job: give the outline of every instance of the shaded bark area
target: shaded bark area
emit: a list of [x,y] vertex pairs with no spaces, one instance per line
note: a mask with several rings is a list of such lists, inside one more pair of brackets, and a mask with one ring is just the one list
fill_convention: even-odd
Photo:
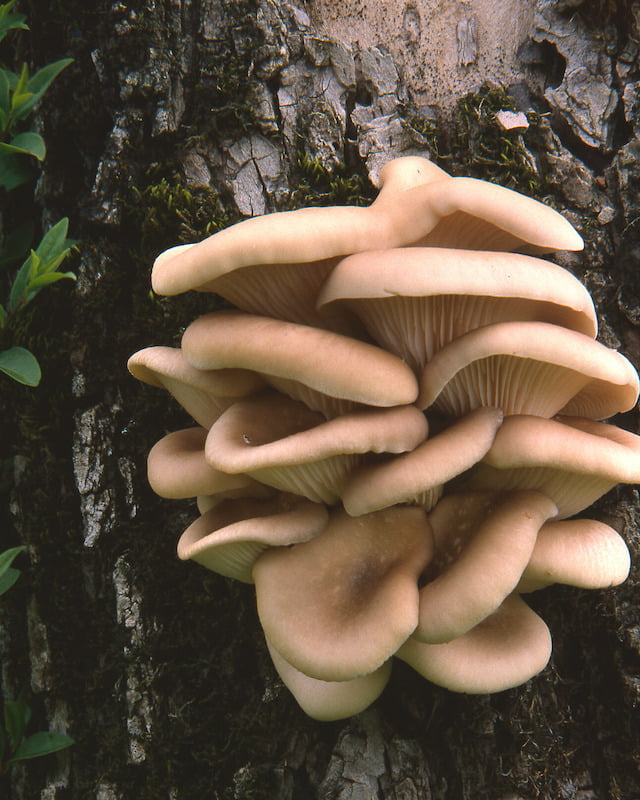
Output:
[[[146,485],[145,453],[165,433],[189,423],[162,392],[136,384],[124,369],[129,354],[149,344],[176,345],[184,325],[217,302],[211,297],[156,298],[150,294],[149,273],[154,256],[169,245],[201,238],[245,214],[317,202],[362,201],[372,194],[364,164],[373,168],[375,149],[389,132],[373,123],[388,115],[404,150],[440,155],[448,140],[458,144],[442,161],[444,168],[481,174],[486,168],[469,142],[478,143],[478,128],[408,124],[401,78],[383,54],[351,52],[308,29],[300,9],[267,0],[165,0],[111,4],[24,2],[31,26],[30,56],[41,64],[69,54],[76,61],[52,88],[41,118],[50,154],[37,190],[45,222],[68,214],[72,236],[80,240],[76,290],[60,285],[42,294],[25,330],[45,372],[37,391],[2,384],[2,459],[11,459],[11,514],[3,516],[2,548],[25,542],[24,574],[2,604],[2,691],[9,697],[30,686],[35,725],[67,730],[77,741],[72,750],[16,768],[0,781],[0,794],[10,800],[80,798],[103,800],[317,798],[325,800],[483,798],[610,798],[630,800],[639,796],[640,637],[638,496],[634,489],[614,490],[593,512],[623,532],[636,565],[628,582],[615,591],[589,592],[555,586],[530,598],[552,630],[555,651],[548,669],[523,687],[487,697],[460,696],[432,686],[399,662],[384,696],[367,712],[341,723],[315,723],[299,710],[272,669],[256,617],[253,590],[176,560],[174,545],[195,514],[193,505],[159,500]],[[637,111],[630,99],[605,120],[610,140],[577,146],[567,118],[555,127],[541,120],[530,172],[539,191],[570,216],[587,240],[586,253],[565,261],[594,294],[605,340],[640,365]],[[638,70],[634,57],[624,62],[625,29],[640,34],[630,16],[609,21],[618,39],[600,40],[601,57],[617,67],[609,78],[619,97],[631,96]],[[635,411],[620,424],[638,431]]]

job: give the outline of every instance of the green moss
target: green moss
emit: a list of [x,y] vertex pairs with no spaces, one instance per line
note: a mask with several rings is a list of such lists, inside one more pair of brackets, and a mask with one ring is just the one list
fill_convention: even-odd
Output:
[[427,139],[434,161],[453,175],[466,175],[491,181],[533,195],[543,195],[547,187],[534,162],[530,151],[535,150],[539,139],[539,116],[533,112],[527,112],[529,127],[526,131],[516,130],[504,130],[494,117],[499,110],[516,111],[515,101],[504,88],[484,84],[477,92],[467,94],[458,101],[452,122],[444,125],[435,120],[422,118],[407,111],[406,121]]
[[345,164],[338,165],[331,171],[319,159],[310,157],[301,148],[296,155],[296,164],[290,179],[291,190],[280,205],[281,210],[312,206],[349,205],[368,206],[375,197],[376,191],[360,165],[351,169]]

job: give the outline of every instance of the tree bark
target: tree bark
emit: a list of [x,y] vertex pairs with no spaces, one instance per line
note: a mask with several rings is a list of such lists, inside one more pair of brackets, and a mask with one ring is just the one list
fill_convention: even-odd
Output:
[[[543,114],[517,154],[519,167],[507,174],[483,152],[480,117],[437,114],[412,100],[408,83],[384,49],[348,47],[315,30],[303,10],[276,0],[162,0],[53,4],[33,0],[22,4],[31,26],[29,57],[40,66],[68,54],[76,60],[52,87],[40,112],[49,153],[37,190],[44,223],[69,215],[71,235],[79,240],[75,289],[60,284],[41,294],[24,334],[43,365],[43,384],[33,391],[2,383],[2,457],[12,472],[0,549],[25,542],[21,579],[2,601],[2,689],[6,698],[30,687],[35,728],[65,730],[77,741],[69,751],[14,767],[0,782],[0,793],[9,800],[83,798],[102,800],[248,800],[252,798],[344,800],[511,799],[562,798],[632,800],[640,796],[638,711],[640,702],[640,613],[637,566],[624,586],[601,592],[552,586],[530,598],[553,632],[554,652],[548,669],[522,687],[484,697],[457,695],[429,684],[399,661],[384,696],[367,711],[343,722],[317,723],[302,714],[271,666],[256,616],[253,587],[237,584],[175,558],[176,539],[196,514],[192,503],[159,500],[146,485],[145,454],[163,434],[188,424],[185,414],[159,391],[136,383],[125,371],[128,355],[150,344],[177,345],[183,327],[214,303],[211,297],[157,298],[149,290],[152,259],[166,247],[203,237],[243,216],[311,203],[361,201],[376,194],[366,178],[379,168],[378,152],[429,154],[452,172],[489,176],[526,191],[525,179],[575,223],[586,239],[586,252],[562,262],[584,280],[596,302],[603,340],[640,364],[638,180],[638,82],[636,5],[584,3],[571,14],[542,2],[529,60],[543,80],[552,61],[580,67],[579,41],[596,49],[600,72],[581,86],[572,85],[566,74],[543,95],[533,89],[527,98]],[[626,486],[607,495],[592,512],[621,530],[638,562],[638,492]],[[596,10],[607,23],[602,36],[593,28]],[[621,423],[637,432],[635,410]],[[577,46],[563,52],[570,34]]]

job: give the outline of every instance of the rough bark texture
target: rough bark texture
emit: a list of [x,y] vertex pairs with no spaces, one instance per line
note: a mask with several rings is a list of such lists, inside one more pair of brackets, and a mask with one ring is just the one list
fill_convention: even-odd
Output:
[[[102,800],[221,799],[432,800],[565,798],[631,800],[640,796],[638,712],[640,705],[640,612],[637,565],[622,588],[599,592],[552,587],[531,600],[555,638],[552,663],[541,675],[520,688],[487,697],[458,696],[430,685],[400,663],[382,699],[360,716],[335,724],[307,720],[276,677],[260,634],[251,587],[235,584],[175,558],[176,539],[195,514],[191,504],[160,501],[145,484],[145,452],[162,434],[181,426],[185,417],[161,392],[134,383],[123,366],[131,352],[150,344],[176,344],[182,326],[212,303],[211,297],[160,299],[149,294],[152,257],[169,245],[202,237],[246,213],[371,196],[366,169],[376,174],[378,150],[429,153],[450,171],[485,176],[541,195],[569,215],[586,237],[586,253],[565,260],[595,296],[604,340],[640,364],[638,180],[638,7],[585,2],[563,13],[560,4],[541,3],[536,30],[523,56],[550,79],[544,97],[530,97],[517,86],[517,100],[537,123],[522,137],[505,142],[468,97],[465,109],[444,124],[413,109],[394,64],[381,50],[355,52],[309,30],[303,11],[276,0],[152,0],[126,3],[24,2],[32,29],[29,55],[40,65],[69,54],[76,60],[53,87],[40,115],[50,154],[37,190],[45,221],[69,215],[72,235],[80,240],[76,289],[61,285],[41,294],[24,334],[46,373],[37,391],[2,384],[1,456],[12,471],[0,545],[28,544],[21,580],[2,602],[2,690],[8,698],[30,685],[35,727],[67,730],[77,741],[71,750],[15,768],[0,781],[0,796],[9,800],[80,798]],[[628,540],[636,566],[640,560],[638,496],[634,489],[620,489],[601,500],[593,514],[614,523]],[[625,427],[639,429],[635,411],[622,420]],[[510,167],[495,150],[506,147]]]

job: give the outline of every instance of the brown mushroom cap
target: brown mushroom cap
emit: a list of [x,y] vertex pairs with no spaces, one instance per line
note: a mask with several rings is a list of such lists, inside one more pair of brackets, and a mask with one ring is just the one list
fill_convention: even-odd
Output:
[[436,503],[446,482],[458,476],[480,461],[490,448],[503,417],[499,409],[480,408],[462,418],[432,438],[425,441],[410,452],[380,463],[361,467],[349,479],[342,494],[344,508],[352,517],[400,503],[411,503],[421,505],[428,511]]
[[307,676],[288,663],[267,640],[267,645],[275,668],[283,682],[291,692],[302,709],[311,718],[322,721],[332,721],[349,717],[361,712],[374,702],[381,694],[389,680],[391,673],[391,659],[372,673],[346,681],[323,681]]
[[518,592],[534,591],[554,583],[559,583],[590,589],[606,588],[620,584],[627,578],[630,568],[630,555],[625,541],[613,528],[599,521],[587,519],[547,522],[540,530],[531,558],[517,587]]
[[246,583],[253,583],[252,570],[257,559],[266,550],[273,547],[283,547],[308,540],[320,534],[327,524],[328,514],[324,506],[291,495],[279,495],[270,499],[251,499],[225,500],[193,522],[183,533],[178,543],[178,557],[183,560],[193,560],[210,570]]
[[581,418],[561,417],[550,420],[534,416],[513,416],[505,419],[487,455],[465,475],[463,486],[469,489],[531,489],[543,492],[553,499],[559,510],[558,519],[571,516],[584,509],[618,483],[640,483],[640,436],[609,424]]
[[555,504],[545,495],[535,492],[516,492],[495,498],[487,508],[485,498],[451,495],[440,502],[429,517],[434,533],[436,552],[457,550],[461,539],[469,537],[458,556],[439,574],[420,589],[420,614],[418,626],[412,637],[422,642],[435,643],[448,642],[464,634],[498,609],[507,596],[514,591],[531,556],[538,532],[546,520],[557,512]]
[[303,495],[314,501],[332,503],[339,499],[346,479],[365,453],[396,453],[411,450],[426,437],[427,423],[420,411],[413,406],[356,411],[327,421],[317,412],[313,412],[301,403],[276,392],[264,392],[232,405],[212,426],[205,445],[205,455],[211,466],[229,473],[246,473],[271,486]]
[[194,245],[158,256],[152,272],[152,287],[158,294],[171,295],[206,285],[213,276],[252,265],[317,262],[362,251],[414,245],[445,246],[491,250],[513,250],[527,247],[537,251],[582,249],[582,239],[568,222],[554,210],[524,195],[487,182],[468,178],[445,178],[416,185],[403,191],[381,192],[379,198],[368,208],[349,206],[304,208],[246,219]]
[[638,395],[638,376],[633,366],[623,355],[582,334],[543,322],[501,322],[469,332],[440,350],[426,366],[422,373],[420,394],[416,403],[421,408],[433,407],[456,417],[482,405],[502,408],[505,414],[532,414],[548,418],[566,408],[578,409],[581,416],[602,419],[630,409],[635,405]]
[[548,261],[512,253],[413,247],[355,254],[340,261],[324,284],[318,298],[318,307],[325,310],[345,305],[360,318],[375,341],[404,359],[414,370],[421,370],[440,348],[471,330],[492,323],[515,320],[548,322],[575,330],[594,338],[597,331],[597,320],[591,298],[584,286],[568,271]]
[[161,497],[174,499],[189,498],[205,495],[231,496],[239,491],[244,496],[249,488],[257,483],[245,475],[231,475],[212,468],[205,460],[204,446],[208,431],[204,428],[190,428],[170,433],[154,445],[148,455],[147,466],[148,479],[152,489]]
[[415,629],[418,616],[418,577],[433,554],[431,532],[424,513],[420,508],[400,507],[352,519],[342,511],[333,512],[326,530],[308,542],[285,549],[267,551],[256,562],[253,572],[256,588],[258,611],[267,639],[286,660],[305,675],[324,681],[343,681],[369,674],[380,668]]
[[336,333],[307,326],[233,311],[218,311],[204,316],[192,323],[184,333],[182,344],[186,357],[192,365],[200,369],[208,369],[232,366],[255,370],[276,388],[331,416],[357,404],[364,404],[384,407],[412,403],[417,395],[417,384],[414,374],[399,358],[377,347]]
[[132,375],[142,382],[166,389],[189,414],[202,426],[208,428],[224,409],[237,399],[257,391],[264,385],[259,376],[254,373],[239,369],[229,369],[205,371],[196,369],[188,363],[180,349],[161,346],[155,346],[140,350],[130,357],[127,366]]
[[520,685],[544,669],[551,655],[551,637],[546,624],[517,594],[506,599],[499,609],[463,636],[443,644],[426,644],[411,638],[398,650],[397,655],[425,678],[452,691],[474,694],[486,694],[500,691]]

